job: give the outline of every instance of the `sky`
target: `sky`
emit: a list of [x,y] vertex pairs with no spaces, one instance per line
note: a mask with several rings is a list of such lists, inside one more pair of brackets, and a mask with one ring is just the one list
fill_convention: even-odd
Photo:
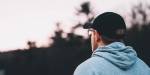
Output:
[[[91,2],[92,9],[96,15],[106,11],[115,11],[120,13],[124,15],[127,15],[124,13],[126,13],[130,12],[131,6],[140,3],[140,2],[149,3],[150,1],[146,0],[110,0],[112,1],[108,0],[0,0],[0,51],[6,51],[16,49],[22,49],[27,48],[27,41],[36,41],[38,47],[45,46],[49,43],[49,39],[48,37],[54,36],[54,30],[56,30],[56,23],[59,22],[61,23],[61,27],[66,31],[64,32],[69,32],[71,27],[80,21],[85,21],[84,18],[80,18],[76,15],[75,14],[77,13],[76,9],[79,9],[80,4],[87,1]],[[83,33],[79,33],[80,31],[75,32],[80,35],[84,34],[87,31],[83,30]]]

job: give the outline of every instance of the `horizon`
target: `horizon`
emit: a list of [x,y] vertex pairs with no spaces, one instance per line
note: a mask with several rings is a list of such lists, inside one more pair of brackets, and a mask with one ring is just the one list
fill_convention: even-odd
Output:
[[[65,0],[61,1],[55,0],[56,1],[42,0],[25,0],[27,1],[13,0],[5,1],[1,0],[0,3],[1,7],[0,8],[1,9],[0,16],[0,33],[1,37],[0,42],[0,51],[6,51],[18,49],[26,49],[27,47],[27,41],[34,41],[37,43],[37,47],[46,46],[49,42],[49,37],[51,37],[55,35],[54,32],[56,29],[56,23],[59,22],[61,23],[62,27],[62,28],[66,33],[70,32],[70,28],[74,25],[78,23],[80,21],[85,22],[85,20],[84,16],[80,15],[82,16],[80,17],[75,14],[76,13],[76,9],[79,9],[80,5],[84,2],[89,1],[91,4],[92,10],[94,11],[95,15],[97,15],[103,12],[108,11],[114,11],[126,16],[131,12],[131,7],[140,3],[141,2],[145,3],[149,3],[150,1],[135,0],[129,1],[131,0],[127,0],[121,1],[123,0],[117,0],[117,2],[114,1],[104,0],[94,1],[90,0]],[[81,31],[76,32],[76,34],[81,35],[83,35],[87,31],[82,29],[83,31],[83,33],[78,33]],[[64,24],[65,26],[65,27],[63,26]],[[68,2],[67,4],[65,3]]]

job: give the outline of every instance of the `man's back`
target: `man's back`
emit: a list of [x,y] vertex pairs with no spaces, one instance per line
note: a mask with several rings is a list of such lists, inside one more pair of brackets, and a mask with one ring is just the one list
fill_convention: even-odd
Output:
[[94,51],[91,58],[90,58],[78,66],[74,73],[74,75],[150,75],[150,70],[148,66],[141,60],[137,57],[136,53],[131,47],[127,46],[126,47],[123,43],[117,42],[115,42],[107,46],[100,48],[96,48],[98,49]]

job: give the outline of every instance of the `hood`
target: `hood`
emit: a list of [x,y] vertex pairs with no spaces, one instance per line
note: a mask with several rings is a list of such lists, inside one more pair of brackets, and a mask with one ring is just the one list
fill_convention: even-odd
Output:
[[137,55],[135,51],[132,47],[128,46],[125,46],[123,43],[119,42],[114,42],[108,45],[103,47],[99,47],[93,52],[92,57],[95,56],[101,57],[105,59],[115,65],[121,69],[125,69],[124,70],[128,69],[135,63],[137,59]]

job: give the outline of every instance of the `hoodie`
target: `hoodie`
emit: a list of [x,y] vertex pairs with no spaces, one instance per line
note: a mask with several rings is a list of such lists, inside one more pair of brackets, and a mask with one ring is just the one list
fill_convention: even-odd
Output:
[[91,58],[88,59],[79,65],[76,69],[74,73],[74,75],[150,75],[150,69],[142,60],[138,58],[136,53],[134,49],[133,48],[129,46],[125,46],[124,43],[118,42],[114,42],[110,44],[103,47],[98,47],[93,53],[91,57]]

